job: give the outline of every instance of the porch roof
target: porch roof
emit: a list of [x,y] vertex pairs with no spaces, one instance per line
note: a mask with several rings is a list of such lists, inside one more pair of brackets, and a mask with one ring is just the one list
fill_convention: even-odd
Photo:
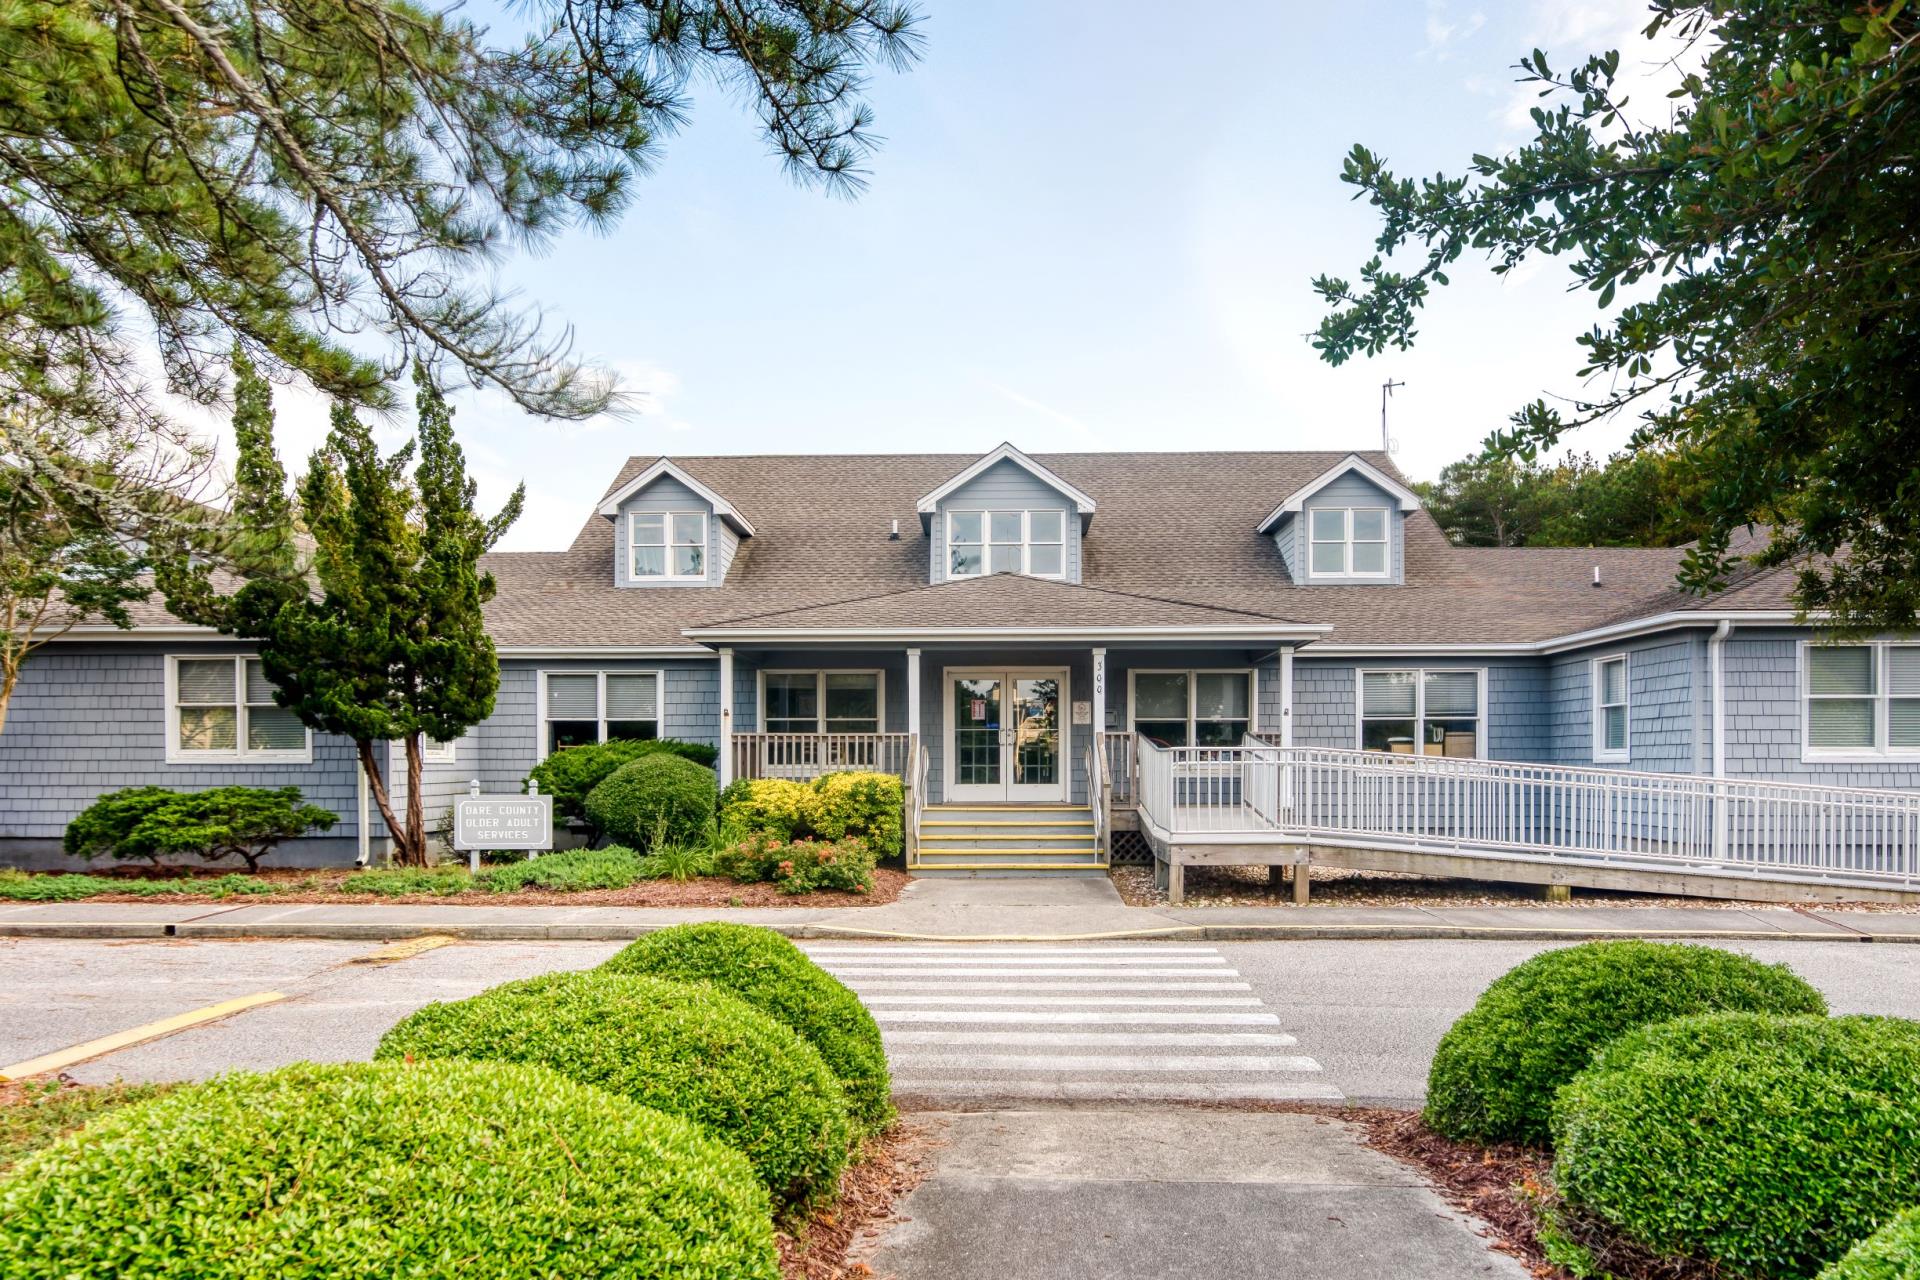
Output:
[[936,639],[1099,638],[1307,642],[1325,633],[1330,628],[1247,610],[1002,573],[860,597],[825,604],[754,614],[688,628],[686,637],[705,643],[762,639],[867,642],[890,637]]

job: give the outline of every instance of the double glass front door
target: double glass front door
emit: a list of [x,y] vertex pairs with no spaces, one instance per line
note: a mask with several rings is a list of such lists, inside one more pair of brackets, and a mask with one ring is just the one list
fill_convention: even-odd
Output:
[[1067,798],[1066,735],[1063,704],[1067,682],[1065,671],[968,671],[948,673],[948,761],[946,794],[949,800],[1020,800],[1064,802]]

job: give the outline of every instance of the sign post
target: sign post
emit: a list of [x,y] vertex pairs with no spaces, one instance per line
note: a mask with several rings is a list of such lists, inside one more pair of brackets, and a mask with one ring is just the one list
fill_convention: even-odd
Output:
[[539,793],[537,784],[530,784],[526,795],[482,796],[478,778],[470,782],[469,795],[455,800],[453,848],[468,851],[470,872],[478,875],[480,850],[525,850],[532,856],[552,847],[552,798]]

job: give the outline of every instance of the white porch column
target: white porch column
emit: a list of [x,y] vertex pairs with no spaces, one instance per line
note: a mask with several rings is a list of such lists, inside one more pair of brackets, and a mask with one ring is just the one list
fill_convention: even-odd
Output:
[[1293,746],[1292,715],[1293,691],[1293,645],[1282,646],[1279,652],[1279,677],[1281,685],[1280,720],[1280,744],[1283,748]]
[[[906,689],[907,705],[907,730],[917,739],[921,732],[921,650],[909,647],[906,651],[907,675]],[[909,767],[914,767],[911,761]]]
[[718,785],[724,789],[733,779],[733,756],[734,661],[732,648],[723,646],[719,651],[720,717],[718,741]]
[[1106,687],[1107,683],[1106,648],[1095,648],[1091,650],[1092,670],[1092,713],[1093,731],[1097,742],[1104,733],[1106,722]]

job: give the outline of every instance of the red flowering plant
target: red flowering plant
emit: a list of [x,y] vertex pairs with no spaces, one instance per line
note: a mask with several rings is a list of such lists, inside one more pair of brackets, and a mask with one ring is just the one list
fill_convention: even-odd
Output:
[[822,890],[864,893],[871,891],[877,852],[867,840],[853,835],[836,840],[820,840],[809,837],[786,841],[763,831],[729,844],[716,858],[716,870],[738,882],[772,882],[784,893],[799,894]]

